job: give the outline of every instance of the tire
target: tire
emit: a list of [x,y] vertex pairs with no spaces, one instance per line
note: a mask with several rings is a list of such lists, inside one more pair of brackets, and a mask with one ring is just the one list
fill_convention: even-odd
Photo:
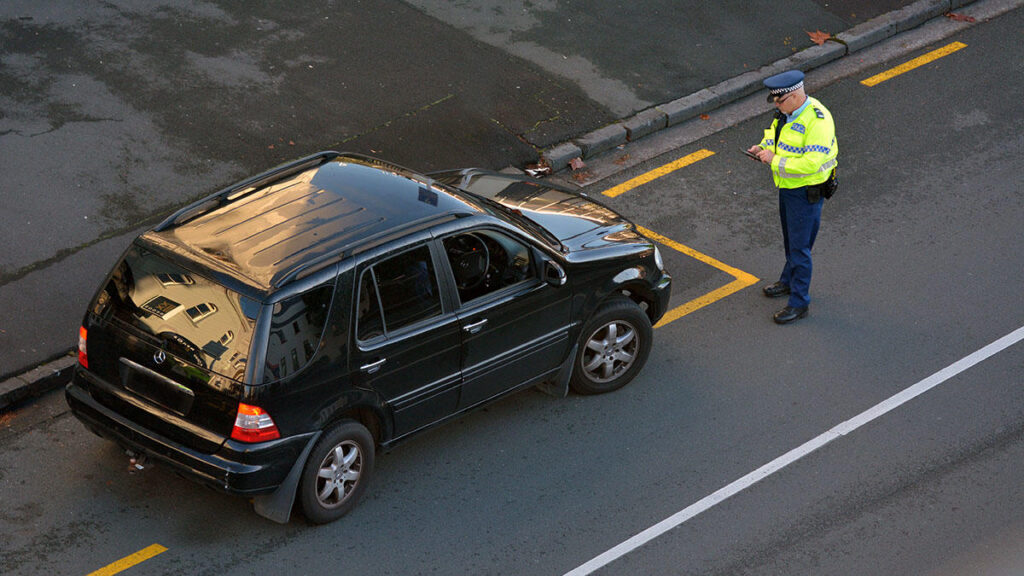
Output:
[[600,305],[593,315],[585,324],[581,334],[573,369],[570,386],[576,393],[589,395],[614,391],[626,385],[638,374],[647,360],[652,344],[653,333],[650,320],[637,304],[623,297],[607,301]]
[[356,505],[371,479],[374,465],[374,443],[372,435],[362,424],[347,419],[327,431],[313,448],[304,467],[299,486],[299,501],[305,517],[313,524],[325,524],[341,518]]

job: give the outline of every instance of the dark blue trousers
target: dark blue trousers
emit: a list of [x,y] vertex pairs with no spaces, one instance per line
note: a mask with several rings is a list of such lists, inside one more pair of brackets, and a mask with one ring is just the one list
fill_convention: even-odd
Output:
[[792,307],[806,307],[810,304],[809,289],[812,272],[811,252],[819,228],[822,206],[822,199],[813,204],[808,202],[806,187],[779,190],[779,206],[786,258],[786,262],[779,281],[789,286],[790,290],[788,305]]

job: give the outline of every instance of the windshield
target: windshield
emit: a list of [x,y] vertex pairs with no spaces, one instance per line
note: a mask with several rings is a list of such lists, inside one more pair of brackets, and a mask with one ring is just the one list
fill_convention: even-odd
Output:
[[95,300],[92,311],[97,316],[150,337],[154,344],[183,360],[226,377],[241,381],[244,377],[255,320],[259,311],[259,304],[223,286],[141,247],[133,246],[127,253]]
[[[538,236],[554,248],[563,252],[567,250],[558,235],[536,217],[545,216],[543,208],[552,204],[552,200],[546,196],[555,191],[553,188],[530,181],[498,175],[463,171],[435,175],[439,181],[454,187],[461,193],[465,193],[482,202],[493,213],[497,213]],[[554,204],[567,195],[563,192],[557,192],[559,198],[555,199]]]

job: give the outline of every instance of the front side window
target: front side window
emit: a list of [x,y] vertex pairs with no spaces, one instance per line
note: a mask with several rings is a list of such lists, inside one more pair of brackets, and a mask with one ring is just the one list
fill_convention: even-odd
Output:
[[504,233],[493,230],[482,229],[457,234],[443,239],[443,245],[451,267],[461,302],[464,304],[528,279],[534,277],[534,268],[529,247],[520,241]]
[[364,342],[423,320],[440,315],[442,308],[439,288],[429,248],[423,245],[377,263],[363,272],[360,279],[358,319],[358,338]]

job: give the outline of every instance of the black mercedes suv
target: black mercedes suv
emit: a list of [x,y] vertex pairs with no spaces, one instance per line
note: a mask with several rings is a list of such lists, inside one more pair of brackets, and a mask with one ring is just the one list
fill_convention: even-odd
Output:
[[601,393],[617,389],[636,377],[652,346],[652,326],[666,311],[671,283],[656,246],[623,217],[582,194],[524,178],[474,169],[422,175],[370,157],[325,151],[252,177],[181,209],[133,241],[92,299],[79,332],[79,364],[65,394],[73,413],[93,432],[189,477],[229,493],[252,497],[258,514],[287,523],[296,499],[309,522],[325,523],[344,515],[361,497],[373,473],[375,451],[524,387],[537,386],[556,395]]

